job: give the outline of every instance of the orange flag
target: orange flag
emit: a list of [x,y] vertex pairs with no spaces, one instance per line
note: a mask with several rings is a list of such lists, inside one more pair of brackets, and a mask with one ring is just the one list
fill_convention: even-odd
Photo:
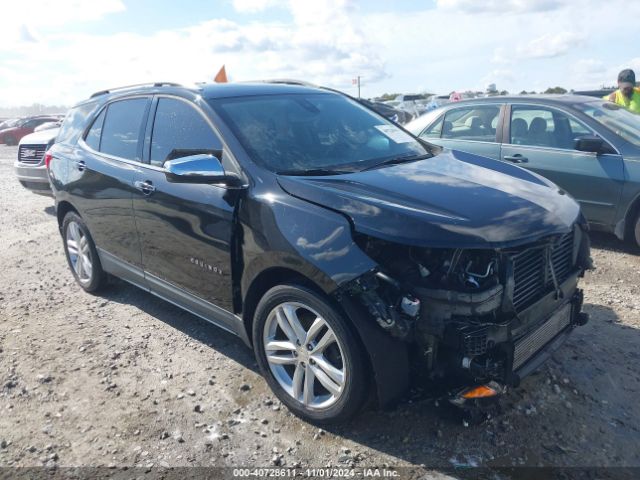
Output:
[[226,83],[228,82],[225,68],[224,64],[214,78],[214,82],[219,83]]

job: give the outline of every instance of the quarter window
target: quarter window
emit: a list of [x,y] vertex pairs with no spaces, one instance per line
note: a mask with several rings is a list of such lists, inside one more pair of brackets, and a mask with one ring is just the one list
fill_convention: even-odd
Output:
[[496,105],[476,106],[457,108],[449,111],[445,114],[441,137],[444,139],[467,140],[490,142],[496,142],[496,131],[500,107]]
[[126,159],[135,160],[140,160],[138,153],[138,144],[143,121],[149,101],[147,98],[137,98],[135,99],[123,100],[111,103],[108,107],[102,130],[102,135],[100,145],[100,151],[107,154]]
[[202,115],[186,102],[180,100],[168,98],[160,98],[158,104],[154,121],[151,143],[150,164],[161,166],[168,160],[201,153],[216,153],[223,149],[221,142]]
[[102,130],[103,125],[105,116],[106,109],[104,109],[96,119],[85,137],[85,141],[88,146],[97,151],[99,151],[100,147],[100,142]]

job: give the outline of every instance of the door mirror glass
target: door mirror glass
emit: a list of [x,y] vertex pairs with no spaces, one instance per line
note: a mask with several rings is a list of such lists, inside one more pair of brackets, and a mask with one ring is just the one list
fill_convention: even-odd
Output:
[[233,183],[237,183],[237,177],[226,174],[218,158],[210,154],[196,154],[164,162],[164,166],[166,177],[169,182],[178,183],[215,184],[224,184],[229,185]]
[[599,137],[591,135],[587,135],[575,139],[575,149],[579,151],[595,153],[601,153],[604,149],[604,141]]

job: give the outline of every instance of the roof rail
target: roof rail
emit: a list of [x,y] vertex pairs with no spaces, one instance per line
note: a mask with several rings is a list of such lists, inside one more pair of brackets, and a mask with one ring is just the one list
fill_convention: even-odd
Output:
[[115,91],[130,89],[146,86],[149,87],[159,87],[166,86],[177,87],[181,87],[182,85],[177,83],[171,82],[145,82],[147,83],[142,83],[112,88],[107,89],[95,92],[89,97],[92,98],[111,93]]
[[252,80],[241,83],[259,83],[280,84],[293,85],[311,87],[318,87],[315,84],[302,80],[283,78],[278,78],[274,79],[268,79]]

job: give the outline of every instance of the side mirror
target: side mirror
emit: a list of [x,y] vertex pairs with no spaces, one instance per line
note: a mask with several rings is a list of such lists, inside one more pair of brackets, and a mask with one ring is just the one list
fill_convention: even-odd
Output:
[[177,183],[210,184],[221,184],[231,186],[239,186],[241,183],[240,179],[234,175],[230,175],[226,174],[218,158],[210,154],[197,154],[166,161],[164,165],[165,173],[168,182]]
[[575,139],[575,149],[579,151],[595,153],[602,153],[605,149],[605,145],[604,140],[599,137],[591,135],[580,137]]

